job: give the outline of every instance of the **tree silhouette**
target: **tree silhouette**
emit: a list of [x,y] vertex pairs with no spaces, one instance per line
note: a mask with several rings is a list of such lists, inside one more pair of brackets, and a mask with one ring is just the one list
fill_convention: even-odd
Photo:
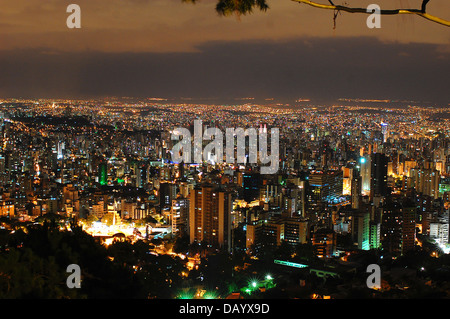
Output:
[[26,248],[21,250],[16,249],[12,249],[6,253],[3,253],[0,257],[0,298],[5,299],[29,298],[40,299],[73,298],[82,298],[83,296],[77,289],[68,289],[65,282],[66,278],[66,274],[60,270],[55,258],[42,258],[30,249]]
[[[42,225],[29,225],[24,233],[17,235],[17,231],[9,235],[8,242],[8,250],[0,253],[0,298],[32,298],[36,299],[79,298],[136,298],[148,296],[144,290],[144,284],[129,267],[123,265],[123,260],[126,256],[116,262],[111,260],[108,255],[108,250],[93,237],[85,232],[79,227],[72,227],[72,231],[61,230],[55,222],[45,220]],[[66,282],[68,274],[66,270],[69,264],[78,264],[81,269],[81,289],[71,289],[67,287]]]
[[173,247],[173,251],[176,253],[181,253],[186,254],[189,250],[190,241],[189,236],[179,236],[181,237],[177,237]]
[[[269,9],[268,0],[218,0],[216,7],[216,10],[219,15],[228,16],[235,14],[239,16],[242,15],[251,14],[255,8],[261,11],[266,11]],[[450,21],[431,15],[426,12],[428,4],[431,0],[423,0],[420,9],[407,8],[389,9],[383,9],[378,12],[382,15],[388,15],[411,14],[417,15],[431,21],[445,26],[450,27]],[[306,0],[290,0],[298,3],[312,6],[316,8],[323,9],[334,10],[334,22],[341,11],[352,13],[372,14],[372,11],[367,11],[367,8],[352,7],[344,5],[336,5],[333,1],[329,0],[327,4],[321,2]],[[201,0],[182,0],[182,2],[195,3],[199,2]]]
[[290,259],[293,252],[294,251],[293,246],[286,241],[284,240],[282,240],[279,246],[277,246],[274,252],[274,257],[277,259],[285,260],[289,260]]
[[[244,15],[252,13],[255,8],[265,12],[269,7],[266,0],[219,0],[216,6],[216,10],[220,15],[227,16],[235,14],[240,15]],[[182,2],[195,3],[199,2],[199,0],[182,0]]]

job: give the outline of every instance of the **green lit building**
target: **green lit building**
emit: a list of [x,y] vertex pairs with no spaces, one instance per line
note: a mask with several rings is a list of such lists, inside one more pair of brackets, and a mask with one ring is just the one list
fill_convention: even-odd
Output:
[[353,240],[358,245],[358,249],[365,250],[370,250],[370,216],[369,212],[355,212],[352,217],[352,223],[351,228]]
[[381,228],[381,224],[375,221],[370,221],[369,228],[370,226],[370,236],[369,241],[370,245],[370,249],[376,249],[381,248],[380,235]]
[[101,186],[102,185],[107,185],[108,176],[107,175],[107,164],[105,163],[100,163],[98,171],[98,180]]

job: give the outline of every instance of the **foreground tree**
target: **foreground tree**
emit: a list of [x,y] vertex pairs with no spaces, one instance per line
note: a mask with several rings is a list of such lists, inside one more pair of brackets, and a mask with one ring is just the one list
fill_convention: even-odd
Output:
[[[0,299],[7,299],[64,299],[119,299],[172,298],[183,279],[181,273],[187,270],[184,263],[180,258],[167,255],[156,256],[148,253],[151,245],[143,241],[138,241],[134,243],[118,241],[114,243],[107,248],[94,237],[85,232],[78,226],[72,225],[70,230],[61,230],[59,226],[53,222],[44,221],[42,225],[37,224],[28,226],[24,232],[15,231],[8,234],[3,234],[3,249],[0,254]],[[79,265],[81,272],[81,289],[72,289],[67,286],[68,271],[66,267],[71,264]]]
[[[251,14],[254,10],[266,11],[270,8],[266,0],[218,0],[216,7],[218,14],[223,16]],[[450,27],[450,21],[431,15],[426,12],[428,4],[431,0],[422,0],[421,7],[416,9],[412,8],[382,9],[379,13],[382,15],[389,15],[412,14],[417,15],[426,19],[445,26]],[[320,1],[300,0],[290,0],[298,3],[312,6],[316,8],[330,10],[334,10],[334,22],[341,11],[352,13],[373,14],[373,12],[369,11],[365,8],[352,7],[345,5],[337,5],[331,0],[327,0],[328,3],[325,3],[325,0]],[[184,2],[195,3],[201,0],[181,0]]]

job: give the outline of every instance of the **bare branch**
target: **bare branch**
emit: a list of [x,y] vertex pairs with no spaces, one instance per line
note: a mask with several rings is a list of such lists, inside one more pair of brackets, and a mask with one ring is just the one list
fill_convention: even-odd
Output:
[[423,0],[421,8],[422,13],[425,13],[426,11],[426,6],[430,0]]
[[[445,26],[450,27],[450,21],[445,20],[432,15],[426,13],[426,6],[429,0],[423,0],[421,9],[400,9],[384,10],[380,10],[380,14],[385,15],[408,14],[413,14],[417,15],[434,22]],[[357,13],[372,14],[372,12],[367,12],[367,8],[358,8],[350,7],[339,5],[327,4],[323,4],[308,0],[290,0],[292,1],[309,5],[317,8],[334,10],[343,11],[351,13]],[[331,3],[333,3],[329,0],[327,0]]]

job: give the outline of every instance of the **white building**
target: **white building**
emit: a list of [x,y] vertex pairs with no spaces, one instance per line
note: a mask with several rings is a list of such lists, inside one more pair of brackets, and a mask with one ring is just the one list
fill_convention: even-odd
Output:
[[449,243],[449,214],[447,211],[444,215],[439,218],[437,222],[434,222],[430,223],[430,238],[434,240],[435,240],[435,242],[441,246],[443,246]]

